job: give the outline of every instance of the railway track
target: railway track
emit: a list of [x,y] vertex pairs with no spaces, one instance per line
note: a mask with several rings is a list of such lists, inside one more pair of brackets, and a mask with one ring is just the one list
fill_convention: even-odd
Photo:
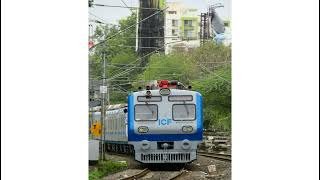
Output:
[[[147,174],[151,172],[156,173],[159,171],[152,171],[147,168],[146,168],[141,171],[131,176],[120,179],[121,180],[136,180],[142,178],[147,175]],[[174,175],[171,177],[165,177],[169,180],[174,180],[186,173],[187,172],[183,169],[181,170],[177,173],[175,175],[173,170],[173,172],[172,172]]]
[[131,176],[120,179],[122,180],[134,180],[140,178],[144,176],[150,172],[152,172],[147,168],[146,168],[141,171]]
[[202,152],[201,151],[196,154],[203,156],[217,159],[225,161],[227,161],[231,162],[231,154],[220,154],[216,153]]
[[176,179],[186,173],[186,171],[187,170],[183,169],[179,171],[178,174],[174,175],[174,176],[169,178],[169,180],[172,180]]

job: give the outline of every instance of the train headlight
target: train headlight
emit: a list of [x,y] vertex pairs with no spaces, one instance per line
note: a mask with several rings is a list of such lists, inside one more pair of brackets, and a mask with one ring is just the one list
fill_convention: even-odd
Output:
[[186,140],[183,140],[181,145],[183,149],[186,149],[184,150],[189,149],[191,148],[191,142],[189,140],[185,139]]
[[170,95],[170,89],[166,88],[161,88],[163,89],[160,89],[159,93],[164,96]]
[[144,150],[150,149],[150,142],[146,140],[143,140],[141,143],[141,148]]
[[183,126],[182,129],[183,132],[188,133],[189,133],[193,131],[193,127],[191,126]]
[[138,126],[138,132],[141,133],[147,133],[149,131],[148,127],[144,126],[140,126],[139,128]]

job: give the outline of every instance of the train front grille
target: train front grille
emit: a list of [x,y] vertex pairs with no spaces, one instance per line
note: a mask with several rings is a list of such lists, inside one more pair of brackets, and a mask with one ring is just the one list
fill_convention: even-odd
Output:
[[190,153],[153,153],[151,154],[141,154],[141,161],[144,162],[148,163],[157,162],[189,162],[190,160]]

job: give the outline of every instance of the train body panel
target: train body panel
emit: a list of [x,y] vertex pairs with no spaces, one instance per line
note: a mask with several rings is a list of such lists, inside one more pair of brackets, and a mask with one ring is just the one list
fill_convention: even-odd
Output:
[[[171,88],[167,86],[163,88],[159,84],[159,89],[143,90],[129,94],[127,105],[120,105],[108,106],[106,113],[106,117],[104,121],[105,132],[104,143],[107,144],[107,150],[129,153],[134,153],[135,160],[144,163],[187,163],[197,159],[197,151],[198,145],[202,142],[203,132],[203,123],[202,100],[201,94],[195,91]],[[101,113],[94,113],[92,120],[96,122],[100,121]],[[99,140],[100,136],[93,138]]]
[[[104,121],[105,135],[104,139],[102,136],[102,140],[103,140],[107,143],[127,144],[128,140],[127,114],[123,110],[127,109],[125,104],[119,104],[117,105],[111,105],[107,107],[105,120]],[[95,124],[97,124],[96,125],[101,123],[101,112],[96,112],[92,113],[92,120],[93,122],[91,126]],[[98,136],[94,136],[94,138],[92,138],[100,141],[101,137],[99,134]]]
[[105,139],[106,141],[117,142],[123,142],[127,143],[128,139],[127,128],[127,114],[125,113],[124,112],[125,107],[121,108],[112,110],[108,110],[106,113],[105,128]]
[[145,98],[148,91],[141,91],[133,93],[128,96],[128,136],[129,144],[134,145],[135,155],[135,159],[143,163],[183,163],[190,162],[196,159],[197,146],[202,142],[202,118],[202,98],[199,92],[175,89],[170,89],[170,95],[160,95],[160,90],[148,90],[152,97]]

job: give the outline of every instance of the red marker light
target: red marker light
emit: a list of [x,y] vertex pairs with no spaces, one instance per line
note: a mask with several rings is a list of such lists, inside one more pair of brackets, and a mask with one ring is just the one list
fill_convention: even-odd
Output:
[[168,88],[169,84],[169,81],[167,80],[160,80],[158,83],[160,88]]
[[89,48],[93,47],[94,46],[94,42],[93,41],[89,41]]

